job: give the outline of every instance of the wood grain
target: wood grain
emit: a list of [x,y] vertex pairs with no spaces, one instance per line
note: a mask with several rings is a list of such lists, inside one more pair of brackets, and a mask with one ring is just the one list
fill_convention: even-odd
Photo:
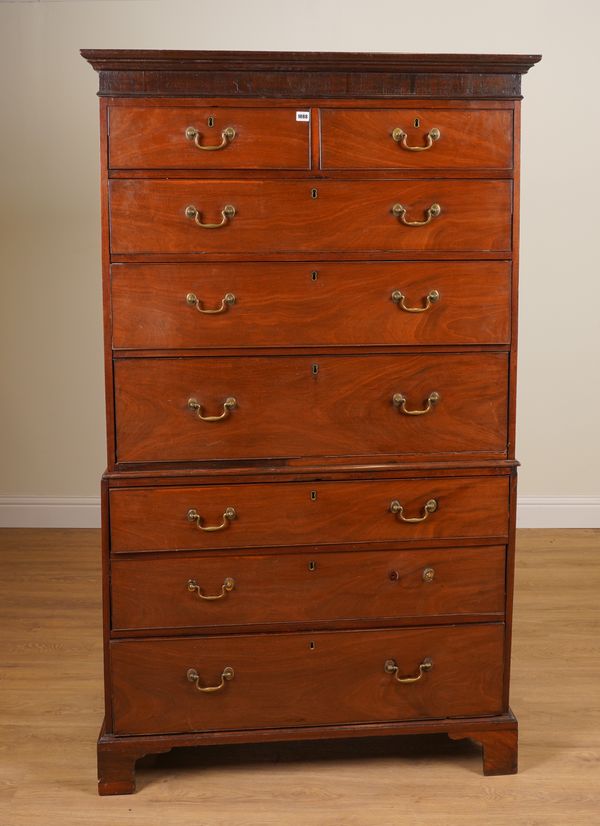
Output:
[[[504,180],[305,181],[249,180],[114,180],[110,182],[111,220],[111,250],[113,254],[168,253],[260,253],[288,251],[367,251],[371,250],[458,251],[511,251],[511,182]],[[228,204],[235,206],[236,214],[227,225],[213,230],[200,228],[184,214],[188,205],[193,205],[202,213],[202,222],[218,223],[223,209]],[[427,209],[434,203],[441,205],[442,213],[425,226],[404,226],[390,211],[396,202],[407,208],[407,221],[424,221]],[[319,195],[314,199],[310,193],[316,188]]]
[[[506,262],[463,262],[447,263],[383,262],[311,263],[227,263],[197,264],[112,265],[112,346],[117,349],[129,349],[314,346],[447,345],[505,344],[509,343],[510,265]],[[395,290],[402,291],[407,307],[424,308],[429,291],[437,290],[441,298],[423,313],[406,313],[390,298]],[[235,305],[225,305],[225,313],[206,316],[185,301],[190,291],[200,300],[202,309],[218,309],[225,294],[234,293]]]
[[[357,109],[351,110],[323,108],[321,112],[322,169],[444,169],[449,168],[512,169],[512,112],[500,110],[450,110],[442,111],[434,109]],[[401,128],[407,135],[406,142],[409,147],[423,147],[427,145],[426,136],[433,127],[440,131],[440,137],[430,148],[420,152],[405,149],[391,137],[394,128]]]
[[[440,478],[432,477],[409,480],[351,482],[215,485],[180,487],[123,488],[110,491],[111,550],[115,553],[161,550],[203,550],[216,548],[261,547],[282,545],[338,544],[374,541],[407,541],[435,538],[502,536],[508,529],[508,477]],[[409,517],[422,516],[424,504],[431,498],[438,500],[438,509],[423,522],[405,523],[390,511],[390,500],[399,499]],[[227,507],[235,508],[236,517],[224,530],[206,533],[186,518],[190,509],[196,509],[207,526],[218,525]]]
[[[504,606],[504,582],[505,550],[501,545],[489,547],[409,550],[267,555],[256,554],[180,555],[157,558],[112,559],[111,568],[111,609],[113,629],[172,629],[275,624],[312,623],[326,620],[391,619],[461,615],[467,621],[472,614],[497,612],[501,619]],[[218,600],[204,600],[186,586],[191,578],[196,582],[205,596],[219,595],[227,577],[234,580],[234,588]],[[426,570],[433,571],[431,582],[423,578]]]
[[[431,628],[329,632],[193,638],[184,639],[114,641],[111,646],[114,734],[143,734],[288,726],[318,725],[500,714],[502,709],[503,624],[482,624]],[[419,673],[419,665],[429,656],[434,666],[416,683],[400,685],[383,667],[390,657],[397,662],[401,676],[411,677]],[[216,686],[226,665],[234,668],[234,677],[218,692],[203,694],[185,677],[189,668],[197,669],[201,686]]]
[[[310,165],[310,123],[297,121],[295,108],[271,108],[262,105],[252,109],[241,109],[233,107],[167,107],[154,105],[143,108],[109,107],[110,136],[109,145],[109,164],[110,168],[133,169],[172,168],[197,169],[308,169]],[[194,141],[186,139],[185,132],[190,125],[203,134],[199,141],[202,146],[221,144],[223,129],[230,127],[235,129],[235,136],[222,150],[204,151],[196,147]],[[214,118],[212,127],[207,122],[209,117]]]
[[[100,800],[96,795],[96,766],[94,745],[103,712],[99,531],[63,530],[4,530],[0,532],[1,705],[0,738],[5,745],[0,752],[0,820],[11,826],[81,826],[121,826],[124,822],[157,823],[157,811],[167,811],[171,826],[198,826],[199,816],[212,826],[230,826],[234,821],[249,826],[393,826],[399,818],[441,826],[449,826],[449,812],[459,812],[461,824],[503,823],[559,825],[593,823],[600,808],[600,790],[596,781],[600,751],[600,717],[596,700],[600,657],[597,644],[600,531],[520,531],[518,535],[512,699],[520,718],[520,774],[482,780],[480,748],[476,741],[450,741],[444,734],[297,743],[272,743],[177,750],[137,764],[138,796]],[[436,793],[423,793],[423,784]]]
[[[382,454],[399,457],[416,454],[433,458],[437,454],[458,453],[467,456],[483,452],[505,457],[507,434],[506,407],[507,381],[507,353],[341,357],[315,354],[311,356],[162,359],[121,359],[115,363],[117,462],[141,462],[333,456],[358,456]],[[232,396],[237,404],[222,421],[203,422],[188,404],[190,398],[202,405],[202,416],[222,415],[225,401]],[[394,394],[403,394],[407,411],[426,410],[431,392],[437,392],[440,398],[425,415],[405,415],[392,401]]]

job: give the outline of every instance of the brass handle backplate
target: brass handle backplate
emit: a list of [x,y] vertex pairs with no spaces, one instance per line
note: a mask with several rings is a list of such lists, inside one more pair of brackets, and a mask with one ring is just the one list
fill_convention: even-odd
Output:
[[202,412],[204,406],[193,397],[188,399],[188,408],[195,411],[197,418],[205,422],[216,422],[221,421],[228,417],[231,410],[235,409],[237,405],[237,401],[235,397],[227,397],[223,404],[223,411],[221,414],[214,416],[205,416]]
[[403,311],[410,313],[422,313],[430,309],[435,302],[439,301],[440,297],[439,291],[434,289],[429,292],[425,298],[425,304],[421,307],[410,307],[405,304],[405,295],[399,290],[394,290],[391,295],[392,301],[400,307]]
[[216,151],[224,148],[235,138],[236,134],[234,127],[227,127],[222,130],[221,135],[222,140],[220,144],[207,145],[203,145],[199,142],[203,135],[199,130],[192,126],[188,126],[185,131],[185,136],[187,140],[192,141],[198,149],[205,151]]
[[415,227],[419,227],[424,226],[430,223],[432,219],[438,217],[441,213],[441,206],[435,202],[425,210],[426,219],[422,221],[411,221],[407,220],[406,215],[407,209],[401,203],[396,203],[392,208],[392,214],[400,220],[400,222],[406,226]]
[[197,592],[197,596],[201,599],[209,601],[213,601],[221,599],[225,596],[227,592],[231,592],[235,587],[235,580],[230,577],[225,577],[220,593],[213,595],[204,595],[200,586],[195,579],[189,579],[187,585],[188,592]]
[[414,416],[423,415],[430,412],[435,404],[439,402],[441,397],[439,393],[433,390],[429,395],[427,399],[426,408],[414,410],[409,410],[406,408],[407,398],[401,393],[395,393],[392,398],[392,402],[395,407],[399,408],[401,413],[405,415]]
[[202,306],[203,303],[192,291],[186,295],[186,302],[189,306],[194,307],[202,314],[219,314],[225,312],[230,307],[234,305],[236,301],[236,296],[232,293],[226,293],[218,307],[214,309],[207,309]]
[[433,667],[433,662],[431,658],[427,657],[420,663],[418,674],[413,677],[398,677],[399,668],[395,660],[391,659],[386,660],[384,666],[384,671],[388,674],[393,674],[396,681],[404,684],[417,682],[423,677],[424,673],[430,671]]
[[440,139],[441,133],[439,129],[435,127],[430,130],[426,135],[426,143],[422,146],[411,146],[407,144],[408,135],[399,126],[391,132],[392,139],[400,145],[403,149],[414,152],[420,152],[428,150],[432,147],[434,142]]
[[425,521],[428,517],[438,509],[438,503],[436,499],[429,499],[425,504],[423,508],[423,516],[419,517],[404,517],[404,506],[397,500],[392,500],[389,507],[390,512],[398,516],[401,521],[408,523],[416,523]]
[[427,583],[432,582],[435,576],[435,570],[431,567],[427,567],[423,569],[422,576],[422,580]]
[[192,668],[188,669],[187,676],[188,681],[194,683],[197,690],[204,693],[209,693],[221,690],[224,686],[226,681],[231,681],[234,677],[234,669],[228,666],[223,669],[221,676],[221,680],[219,684],[215,686],[201,686],[199,683],[200,678],[198,672]]
[[222,521],[219,525],[213,526],[205,526],[202,524],[203,518],[196,509],[189,509],[187,513],[187,519],[191,522],[196,522],[197,528],[205,532],[213,532],[222,530],[226,528],[230,522],[236,519],[237,513],[233,507],[227,507],[223,514]]
[[235,207],[230,204],[226,204],[221,211],[222,219],[219,223],[203,223],[201,219],[202,213],[193,205],[188,205],[185,209],[185,213],[186,217],[194,221],[200,228],[213,229],[220,228],[224,226],[235,216],[236,212]]

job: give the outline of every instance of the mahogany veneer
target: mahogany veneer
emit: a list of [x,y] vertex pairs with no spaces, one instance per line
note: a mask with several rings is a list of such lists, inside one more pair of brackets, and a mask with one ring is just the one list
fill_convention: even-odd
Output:
[[517,723],[508,706],[517,473],[514,455],[520,79],[539,56],[110,51],[82,51],[100,75],[104,301],[108,466],[102,482],[106,715],[98,744],[99,792],[106,795],[133,792],[136,759],[181,745],[437,732],[482,741],[485,774],[516,772]]
[[[462,261],[458,262],[359,262],[303,264],[285,262],[169,264],[115,264],[111,269],[113,347],[118,351],[230,347],[367,346],[385,346],[508,345],[510,341],[510,264],[505,261]],[[402,311],[391,296],[398,290],[405,296],[405,305],[418,309],[424,307],[431,291],[439,293],[430,313],[411,314]],[[224,296],[231,293],[236,299],[224,313],[210,317],[199,315],[196,304],[186,302],[190,292],[199,300],[203,309],[218,309]]]
[[[211,253],[261,254],[328,251],[364,253],[367,258],[371,250],[450,251],[468,252],[473,251],[509,252],[511,248],[511,182],[506,180],[324,181],[264,181],[236,180],[219,181],[131,180],[120,179],[110,181],[111,225],[111,249],[114,254]],[[237,212],[218,233],[203,232],[185,213],[187,206],[197,207],[205,223],[220,222],[222,210],[231,204]],[[418,231],[401,223],[391,210],[397,202],[407,208],[407,221],[423,221],[431,204],[438,203],[442,210],[440,215]]]

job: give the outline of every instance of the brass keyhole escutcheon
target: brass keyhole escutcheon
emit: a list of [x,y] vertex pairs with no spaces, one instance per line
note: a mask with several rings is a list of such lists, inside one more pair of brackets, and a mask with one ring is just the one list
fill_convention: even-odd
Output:
[[215,120],[213,115],[209,115],[207,119],[207,125],[212,128],[214,125]]
[[319,370],[319,365],[316,363],[315,362],[312,366],[311,371],[312,371],[312,375],[316,376],[318,374]]
[[312,188],[311,191],[311,198],[313,199],[317,199],[318,195],[318,191],[317,188]]
[[312,572],[316,570],[317,564],[315,561],[309,561],[308,566],[308,570]]
[[399,572],[396,570],[391,570],[389,573],[389,577],[390,581],[395,582],[399,581],[400,577]]
[[418,117],[414,119],[414,124],[413,124],[415,128],[418,128],[420,125],[420,120]]
[[312,490],[310,493],[310,497],[311,501],[316,501],[317,499],[317,492],[316,490]]

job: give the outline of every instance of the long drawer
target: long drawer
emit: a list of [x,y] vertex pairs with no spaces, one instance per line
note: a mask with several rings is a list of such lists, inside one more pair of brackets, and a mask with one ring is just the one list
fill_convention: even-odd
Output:
[[296,108],[259,107],[255,108],[179,106],[120,106],[109,108],[109,165],[113,168],[133,168],[146,169],[163,168],[206,169],[306,169],[310,168],[310,125],[296,119]]
[[[110,237],[112,254],[208,253],[265,254],[289,251],[310,252],[403,251],[509,251],[511,247],[511,213],[512,183],[507,180],[398,180],[339,181],[167,180],[119,179],[110,181],[111,230]],[[417,226],[407,225],[402,221],[425,224]],[[214,225],[208,229],[198,223]]]
[[463,615],[467,621],[470,615],[481,613],[502,613],[504,609],[505,546],[484,547],[416,550],[379,550],[343,552],[260,554],[177,555],[166,558],[114,558],[111,565],[111,614],[113,630],[217,627],[316,622],[331,620],[374,619]]
[[513,114],[511,110],[412,109],[332,109],[321,110],[321,166],[325,169],[512,169],[513,131]]
[[315,356],[155,359],[118,359],[115,364],[117,458],[120,463],[222,459],[278,458],[308,456],[396,455],[475,454],[485,452],[503,456],[506,450],[507,392],[508,374],[506,353],[474,354]]
[[[492,624],[409,629],[255,635],[158,640],[113,641],[110,648],[114,728],[115,734],[141,734],[286,726],[298,726],[490,715],[502,712],[503,624]],[[416,682],[400,683],[406,677],[420,677]],[[211,692],[198,690],[206,687],[218,689]]]
[[277,263],[121,264],[112,266],[112,318],[113,346],[117,349],[330,345],[405,345],[505,344],[509,342],[510,287],[510,263],[489,261],[485,262],[415,262]]
[[342,544],[381,541],[392,542],[441,538],[482,537],[506,537],[508,528],[508,476],[454,477],[432,477],[411,479],[320,482],[298,482],[247,484],[115,488],[110,491],[111,551],[115,553],[160,550],[199,550],[225,548],[256,548],[321,544]]

